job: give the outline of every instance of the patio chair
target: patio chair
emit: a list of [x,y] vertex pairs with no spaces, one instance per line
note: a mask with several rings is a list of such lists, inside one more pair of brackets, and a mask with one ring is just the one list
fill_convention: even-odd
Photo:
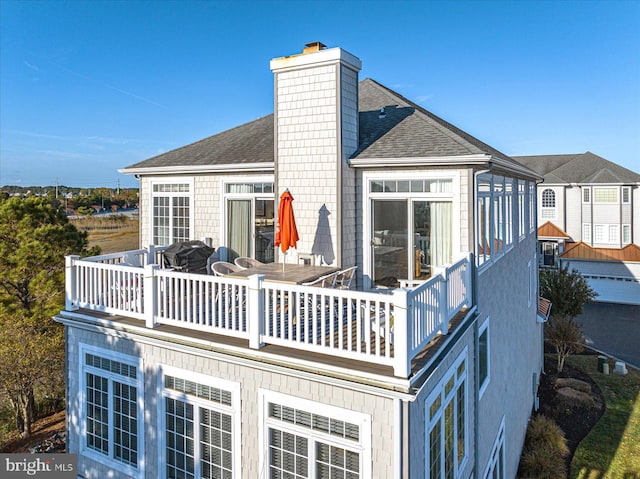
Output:
[[341,289],[346,290],[350,289],[353,280],[358,266],[354,266],[349,268],[339,271],[336,276],[333,287],[337,289]]
[[232,263],[224,261],[217,261],[212,264],[211,267],[214,275],[219,276],[223,276],[235,272],[239,271],[241,268]]
[[306,286],[310,286],[328,288],[334,288],[336,279],[339,272],[334,272],[329,274],[322,276],[310,282],[304,283],[301,285]]
[[234,260],[235,265],[243,269],[247,269],[264,264],[260,261],[253,258],[247,257],[239,257]]

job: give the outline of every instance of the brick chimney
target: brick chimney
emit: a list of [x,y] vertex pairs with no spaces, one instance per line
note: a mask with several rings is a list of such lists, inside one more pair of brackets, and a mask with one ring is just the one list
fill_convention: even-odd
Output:
[[278,197],[287,187],[295,199],[293,204],[300,238],[297,253],[313,253],[316,257],[316,264],[350,266],[355,264],[356,246],[355,174],[346,161],[357,148],[358,134],[358,73],[361,68],[361,60],[340,48],[328,48],[320,42],[306,44],[301,54],[272,59],[270,64],[275,84],[275,178]]

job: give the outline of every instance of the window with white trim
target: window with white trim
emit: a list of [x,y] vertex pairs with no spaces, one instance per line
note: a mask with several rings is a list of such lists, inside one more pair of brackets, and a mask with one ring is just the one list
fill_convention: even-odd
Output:
[[152,199],[151,225],[152,231],[151,237],[154,244],[159,246],[171,244],[180,241],[186,241],[191,239],[192,209],[192,194],[193,186],[191,181],[184,181],[176,180],[172,182],[166,181],[152,183],[151,191]]
[[591,243],[591,223],[583,223],[582,237],[582,241],[586,242],[587,243]]
[[626,225],[622,225],[622,242],[623,244],[627,244],[631,243],[631,225],[629,224],[624,224]]
[[[164,459],[164,468],[158,472],[163,479],[183,478],[188,479],[213,478],[231,479],[240,477],[239,414],[236,408],[239,403],[239,386],[235,383],[171,368],[162,368],[161,385],[162,397],[159,418],[163,434],[159,453]],[[187,374],[190,379],[183,379]]]
[[618,244],[620,239],[619,234],[619,225],[615,224],[616,225],[608,225],[608,242],[612,244]]
[[625,204],[630,204],[631,200],[631,188],[627,186],[623,186],[625,187],[622,187],[622,203]]
[[370,416],[360,413],[294,397],[268,391],[260,391],[264,422],[262,462],[269,478],[314,479],[334,478],[355,479],[371,477],[371,454],[370,447],[371,425]]
[[141,461],[143,457],[143,411],[142,407],[144,386],[140,359],[87,345],[80,344],[81,422],[81,449],[84,454],[91,458],[109,465],[120,471],[133,475],[141,474]]
[[505,437],[504,439],[505,422],[503,417],[498,434],[494,443],[493,448],[483,475],[484,479],[505,479],[505,455],[504,451],[505,447]]
[[477,194],[477,219],[478,223],[477,228],[477,238],[478,242],[477,251],[477,257],[478,265],[482,265],[490,259],[492,254],[493,231],[492,224],[492,202],[491,198],[492,180],[491,175],[481,175],[478,177]]
[[593,187],[593,202],[596,203],[615,204],[619,202],[618,193],[619,192],[618,187]]
[[481,398],[489,383],[490,377],[490,347],[489,324],[489,318],[487,318],[485,322],[480,326],[478,336],[478,380],[479,396]]
[[492,253],[494,255],[503,253],[505,248],[505,212],[504,208],[505,202],[504,177],[494,175],[493,182],[494,233],[495,237],[493,244],[493,249]]
[[582,202],[586,204],[590,203],[591,201],[591,188],[589,187],[582,187]]
[[542,191],[541,202],[541,217],[544,219],[556,219],[556,194],[552,189],[548,188]]
[[605,241],[605,225],[594,225],[594,243],[604,243]]
[[536,186],[535,182],[528,182],[529,206],[529,229],[531,233],[535,230],[536,218],[535,214],[536,202]]
[[505,247],[510,247],[513,243],[513,221],[514,213],[513,208],[514,186],[514,180],[510,178],[505,178]]
[[465,348],[427,399],[425,403],[425,409],[427,417],[425,464],[426,478],[431,479],[455,479],[461,476],[467,459],[469,455],[468,446],[468,430],[467,423],[468,417],[467,384],[466,378],[467,350]]
[[518,233],[521,240],[525,237],[526,229],[526,213],[525,190],[525,184],[524,180],[518,180],[518,211],[519,215]]

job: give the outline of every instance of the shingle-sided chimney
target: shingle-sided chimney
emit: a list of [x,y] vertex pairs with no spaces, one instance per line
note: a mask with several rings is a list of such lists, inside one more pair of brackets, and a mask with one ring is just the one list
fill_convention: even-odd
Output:
[[357,148],[358,134],[358,73],[361,68],[361,60],[340,48],[328,48],[320,42],[306,44],[301,54],[273,59],[270,64],[275,83],[275,158],[276,183],[278,195],[288,187],[294,197],[294,207],[300,238],[297,249],[299,253],[313,253],[317,259],[316,263],[349,266],[355,264],[355,174],[346,161]]

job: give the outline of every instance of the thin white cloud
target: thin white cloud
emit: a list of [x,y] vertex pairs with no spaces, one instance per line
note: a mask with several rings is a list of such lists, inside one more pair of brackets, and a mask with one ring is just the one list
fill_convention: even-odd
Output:
[[136,94],[109,84],[93,79],[75,71],[68,68],[56,62],[49,60],[51,64],[64,71],[68,73],[90,82],[95,83],[105,88],[107,88],[122,94],[130,97],[164,109],[169,109],[164,105],[159,103],[142,96]]
[[34,71],[39,72],[40,70],[37,66],[30,63],[26,60],[23,60],[23,64],[30,69]]
[[427,101],[433,98],[435,96],[432,94],[429,94],[425,95],[420,95],[416,97],[416,102],[418,103],[422,103]]

